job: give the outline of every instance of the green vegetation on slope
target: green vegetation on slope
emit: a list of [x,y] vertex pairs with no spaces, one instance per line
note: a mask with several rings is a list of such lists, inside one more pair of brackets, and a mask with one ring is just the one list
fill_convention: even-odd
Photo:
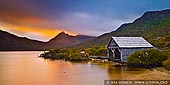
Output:
[[169,48],[170,50],[170,36],[164,36],[166,37],[162,37],[155,39],[151,39],[150,42],[156,47],[160,48],[160,49],[168,51],[169,50],[170,52]]
[[144,13],[144,15],[137,19],[132,23],[129,23],[121,25],[117,30],[110,33],[106,33],[90,41],[82,43],[74,47],[81,48],[85,48],[94,46],[99,45],[107,45],[112,36],[126,36],[126,37],[130,36],[134,36],[134,37],[138,36],[143,37],[148,40],[150,41],[154,39],[159,39],[157,38],[168,36],[170,33],[170,9],[166,9],[168,10],[156,11],[148,12]]
[[166,36],[170,34],[170,10],[164,10],[162,11],[158,11],[148,12],[144,13],[144,15],[136,20],[132,23],[126,24],[124,24],[120,27],[114,32],[113,31],[113,35],[120,36],[142,36],[148,39],[150,39],[160,37]]

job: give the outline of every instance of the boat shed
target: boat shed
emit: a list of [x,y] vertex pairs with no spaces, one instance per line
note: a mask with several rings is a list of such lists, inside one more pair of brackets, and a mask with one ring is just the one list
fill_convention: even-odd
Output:
[[108,56],[110,61],[125,63],[126,63],[129,55],[136,51],[141,50],[147,49],[149,48],[153,48],[153,46],[142,37],[112,37],[107,47],[108,49]]

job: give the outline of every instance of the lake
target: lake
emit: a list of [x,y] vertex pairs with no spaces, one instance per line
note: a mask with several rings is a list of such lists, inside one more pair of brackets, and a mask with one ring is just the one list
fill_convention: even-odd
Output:
[[50,60],[44,60],[43,58],[39,58],[38,55],[43,52],[39,51],[13,51],[11,52],[0,52],[0,85],[104,85],[104,80],[117,80],[124,79],[128,76],[131,76],[140,74],[145,71],[145,69],[135,68],[119,67],[121,66],[115,67],[114,64],[113,62],[104,63],[84,62],[78,63],[65,62],[61,60],[52,61]]

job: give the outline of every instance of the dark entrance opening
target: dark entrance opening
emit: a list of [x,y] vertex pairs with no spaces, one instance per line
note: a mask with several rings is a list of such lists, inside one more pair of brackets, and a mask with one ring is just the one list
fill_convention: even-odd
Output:
[[109,49],[109,61],[113,61],[113,53],[112,49]]
[[115,61],[120,61],[121,59],[120,54],[121,56],[119,49],[117,47],[114,52],[115,56],[115,60],[114,58]]

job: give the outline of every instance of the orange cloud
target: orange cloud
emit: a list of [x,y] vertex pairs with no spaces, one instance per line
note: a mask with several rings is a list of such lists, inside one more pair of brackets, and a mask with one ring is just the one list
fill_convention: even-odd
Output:
[[26,33],[33,32],[41,34],[45,36],[49,36],[50,37],[55,35],[61,30],[56,30],[52,29],[48,30],[48,29],[34,28],[21,26],[11,26],[12,29],[18,31]]
[[[37,11],[33,9],[22,10],[24,9],[14,1],[13,1],[9,4],[8,4],[9,2],[5,0],[2,0],[0,4],[0,29],[4,30],[5,31],[9,31],[7,32],[13,33],[17,35],[26,37],[39,40],[43,40],[47,41],[55,36],[62,31],[66,31],[61,29],[64,29],[58,25],[59,21],[57,20],[52,19],[47,16],[47,17],[42,14],[41,14]],[[76,33],[72,32],[68,30],[66,30],[70,32],[65,32],[72,35],[76,35]],[[28,8],[30,8],[29,6]]]
[[[25,26],[20,26],[8,24],[9,25],[4,26],[4,25],[0,27],[0,29],[7,31],[8,31],[17,35],[28,37],[34,39],[40,40],[47,41],[55,36],[62,31],[64,30],[59,30],[59,27],[58,29],[56,28],[57,29],[51,28],[40,28]],[[65,32],[71,35],[76,35],[76,33],[70,32]],[[37,39],[38,38],[40,39]]]

